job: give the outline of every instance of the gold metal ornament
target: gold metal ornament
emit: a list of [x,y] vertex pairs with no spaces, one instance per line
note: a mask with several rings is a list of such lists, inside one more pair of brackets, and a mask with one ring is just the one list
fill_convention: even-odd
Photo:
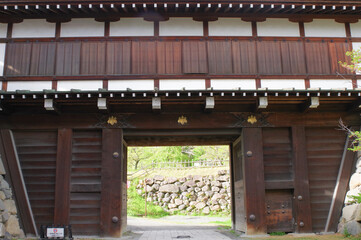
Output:
[[118,122],[116,117],[112,116],[110,116],[107,122],[108,124],[112,125],[112,126]]
[[186,117],[184,116],[182,116],[178,118],[178,123],[182,125],[184,125],[188,122]]
[[247,122],[253,125],[253,124],[257,122],[257,118],[253,115],[250,115],[247,120]]

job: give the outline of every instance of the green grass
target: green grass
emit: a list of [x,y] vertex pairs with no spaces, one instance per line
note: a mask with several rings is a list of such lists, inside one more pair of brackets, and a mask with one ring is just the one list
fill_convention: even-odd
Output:
[[232,227],[232,222],[230,218],[229,220],[223,221],[212,221],[209,223],[213,223],[219,225],[221,228],[226,229],[231,229]]
[[[136,188],[136,183],[138,183],[137,179],[136,181],[133,181],[127,192],[128,196],[127,211],[127,215],[130,216],[140,217],[141,216],[145,216],[145,199],[137,193]],[[147,202],[147,217],[152,218],[160,218],[169,215],[169,213],[163,210],[161,206],[157,206],[149,202]]]

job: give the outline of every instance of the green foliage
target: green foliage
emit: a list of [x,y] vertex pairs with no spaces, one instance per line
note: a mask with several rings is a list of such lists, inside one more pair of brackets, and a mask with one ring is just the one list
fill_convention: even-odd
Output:
[[352,131],[350,130],[349,132],[349,136],[352,140],[352,147],[347,149],[353,151],[355,151],[353,152],[360,151],[361,149],[361,144],[360,146],[361,136],[361,132],[359,131]]
[[361,203],[361,193],[358,193],[358,197],[357,195],[348,195],[348,197],[353,199],[352,203],[359,203],[357,204]]
[[345,226],[343,234],[345,238],[346,237],[347,238],[351,237],[351,234],[349,233],[347,228]]
[[272,232],[271,234],[270,232],[270,236],[283,236],[287,234],[284,232]]
[[134,171],[140,168],[145,167],[153,163],[160,162],[190,162],[202,160],[208,160],[223,161],[229,159],[229,146],[170,146],[166,147],[128,147],[128,171]]
[[352,71],[360,71],[361,69],[361,64],[360,66],[361,60],[361,49],[357,49],[357,50],[348,51],[346,52],[346,56],[350,57],[350,62],[341,62],[340,60],[339,64],[341,64],[341,66],[346,68]]
[[[127,192],[128,196],[127,211],[127,215],[130,216],[145,216],[145,199],[143,198],[139,195],[138,194],[136,190],[136,184],[138,181],[136,178],[131,184]],[[165,211],[159,206],[157,206],[151,203],[147,202],[147,217],[154,218],[160,218],[169,215],[169,213]]]

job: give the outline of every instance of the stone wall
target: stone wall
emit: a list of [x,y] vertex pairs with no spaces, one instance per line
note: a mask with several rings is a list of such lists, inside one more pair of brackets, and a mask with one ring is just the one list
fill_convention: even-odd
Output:
[[207,214],[214,212],[225,212],[229,213],[231,208],[231,193],[229,173],[225,170],[220,170],[216,176],[205,176],[191,175],[183,178],[156,176],[148,179],[140,180],[137,189],[138,194],[146,197],[148,202],[153,202],[153,204],[161,206],[165,210],[169,212],[179,211],[186,213],[194,213],[192,212]]
[[356,163],[356,169],[355,173],[351,176],[349,184],[349,190],[346,195],[345,202],[345,207],[343,208],[342,215],[338,228],[338,232],[345,233],[345,229],[347,229],[346,233],[347,232],[353,235],[357,235],[361,234],[361,204],[357,204],[351,196],[358,196],[361,192],[361,153],[358,154],[358,159]]
[[19,224],[19,220],[17,216],[17,210],[15,202],[13,198],[12,190],[7,182],[3,176],[5,174],[0,155],[0,238],[5,239],[23,238],[25,237],[24,233]]

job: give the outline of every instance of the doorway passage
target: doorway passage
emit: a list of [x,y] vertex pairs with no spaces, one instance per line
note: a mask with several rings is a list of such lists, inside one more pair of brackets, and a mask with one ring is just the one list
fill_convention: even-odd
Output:
[[219,239],[226,239],[224,233],[231,228],[231,222],[232,196],[230,182],[230,145],[213,145],[211,146],[173,146],[151,147],[128,147],[127,156],[128,177],[127,216],[127,231],[136,234],[149,237],[153,234],[177,238],[188,238],[196,239],[209,235],[213,239],[219,234]]

